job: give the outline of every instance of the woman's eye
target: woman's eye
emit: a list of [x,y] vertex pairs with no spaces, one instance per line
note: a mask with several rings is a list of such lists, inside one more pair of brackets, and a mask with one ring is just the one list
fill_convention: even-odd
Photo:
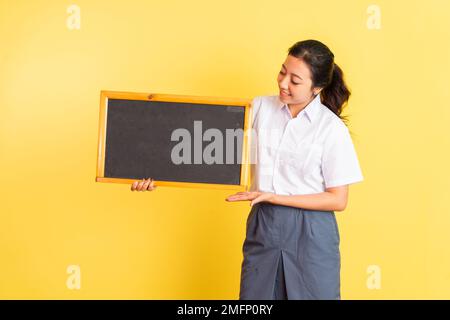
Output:
[[[290,82],[293,83],[294,85],[298,85],[301,83],[296,83],[292,81]],[[285,73],[281,71],[280,70],[279,74],[284,75],[285,75]]]

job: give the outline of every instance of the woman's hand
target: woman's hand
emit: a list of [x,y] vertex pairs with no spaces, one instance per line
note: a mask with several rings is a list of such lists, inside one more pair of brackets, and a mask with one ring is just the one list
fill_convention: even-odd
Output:
[[149,179],[144,179],[141,181],[135,181],[131,186],[131,191],[152,191],[157,188],[156,187],[154,184],[154,182],[153,178],[147,178]]
[[254,191],[252,192],[239,192],[235,194],[231,195],[226,198],[226,201],[232,202],[237,201],[251,201],[250,205],[252,206],[257,203],[262,202],[271,202],[276,194],[266,192],[262,192]]

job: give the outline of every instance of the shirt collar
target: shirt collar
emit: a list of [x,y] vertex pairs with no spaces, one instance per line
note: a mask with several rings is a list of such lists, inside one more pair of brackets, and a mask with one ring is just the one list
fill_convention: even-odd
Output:
[[[316,95],[316,97],[296,116],[298,117],[303,111],[307,116],[307,117],[311,123],[313,121],[319,109],[319,107],[321,103],[321,95],[320,93]],[[288,105],[282,102],[281,101],[278,96],[278,102],[280,109],[281,109],[285,108],[289,113]]]

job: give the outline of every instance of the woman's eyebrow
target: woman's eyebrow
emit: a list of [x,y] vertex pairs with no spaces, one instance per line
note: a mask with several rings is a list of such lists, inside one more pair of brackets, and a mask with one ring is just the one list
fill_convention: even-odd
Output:
[[[301,79],[302,80],[304,79],[298,75],[297,75],[293,73],[291,74]],[[284,69],[287,69],[283,63],[282,66]]]

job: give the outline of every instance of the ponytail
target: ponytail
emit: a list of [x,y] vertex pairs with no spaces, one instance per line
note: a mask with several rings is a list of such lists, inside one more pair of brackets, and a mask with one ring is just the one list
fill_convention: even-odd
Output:
[[323,89],[321,93],[321,97],[322,103],[343,120],[346,121],[347,119],[341,115],[342,110],[344,106],[347,102],[351,94],[345,83],[343,73],[340,67],[335,63],[333,63],[333,69],[331,78],[331,82]]

